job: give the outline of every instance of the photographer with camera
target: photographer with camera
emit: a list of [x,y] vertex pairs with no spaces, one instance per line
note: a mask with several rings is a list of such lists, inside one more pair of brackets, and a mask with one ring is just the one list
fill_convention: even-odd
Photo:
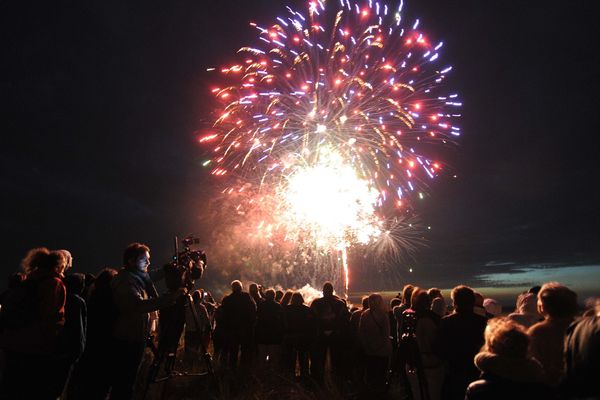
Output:
[[113,338],[113,356],[114,368],[112,372],[111,382],[112,386],[111,399],[131,399],[138,370],[143,357],[149,330],[149,313],[173,304],[178,298],[186,293],[188,289],[181,287],[166,295],[159,297],[155,288],[148,274],[148,268],[150,264],[150,249],[145,245],[138,243],[132,243],[124,251],[123,258],[124,266],[111,283],[113,298],[118,314],[114,323]]

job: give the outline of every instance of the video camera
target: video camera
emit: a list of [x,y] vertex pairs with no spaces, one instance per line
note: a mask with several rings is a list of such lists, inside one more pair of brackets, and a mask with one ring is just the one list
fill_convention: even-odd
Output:
[[200,278],[207,266],[207,258],[205,252],[201,250],[192,250],[191,246],[195,244],[199,244],[199,239],[192,236],[188,236],[181,240],[183,247],[182,251],[179,250],[179,241],[177,237],[174,238],[174,255],[171,263],[165,265],[165,282],[168,289],[175,290],[181,287],[186,287],[189,291],[193,290],[195,280]]

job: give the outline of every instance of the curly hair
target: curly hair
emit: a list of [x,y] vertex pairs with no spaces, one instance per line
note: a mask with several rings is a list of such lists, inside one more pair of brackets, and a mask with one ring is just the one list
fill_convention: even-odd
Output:
[[530,339],[522,325],[504,317],[490,319],[485,330],[485,343],[482,350],[495,354],[515,358],[526,358],[529,353],[529,347]]
[[40,247],[38,248],[34,248],[29,250],[26,255],[21,261],[21,267],[26,275],[27,275],[39,267],[45,257],[50,254],[49,248],[44,247]]

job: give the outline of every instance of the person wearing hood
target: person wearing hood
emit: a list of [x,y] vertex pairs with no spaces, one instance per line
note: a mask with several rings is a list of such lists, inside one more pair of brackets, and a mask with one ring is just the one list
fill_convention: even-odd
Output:
[[509,399],[513,400],[542,398],[547,400],[556,398],[547,386],[543,385],[544,373],[542,365],[529,354],[529,338],[523,327],[510,319],[506,318],[495,318],[488,323],[485,332],[485,343],[481,352],[476,355],[474,359],[475,364],[481,372],[481,377],[469,385],[466,392],[465,400],[482,400]]

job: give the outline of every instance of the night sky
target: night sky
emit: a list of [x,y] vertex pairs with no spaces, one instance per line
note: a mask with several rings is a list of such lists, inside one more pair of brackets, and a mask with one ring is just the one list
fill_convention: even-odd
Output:
[[[5,255],[0,280],[15,270],[26,251],[32,247],[67,248],[73,252],[77,271],[94,272],[105,266],[119,266],[123,248],[133,240],[150,244],[156,266],[170,259],[173,235],[196,234],[204,239],[210,227],[201,226],[197,215],[218,186],[201,164],[207,157],[194,132],[209,127],[215,103],[210,92],[213,76],[206,69],[231,62],[238,48],[258,43],[251,21],[267,24],[283,13],[287,3],[301,10],[303,2],[253,1],[110,1],[70,2],[1,1],[0,5],[0,74],[1,124],[2,246]],[[432,183],[429,198],[416,206],[424,225],[431,226],[426,243],[410,266],[399,267],[402,278],[428,286],[451,287],[459,282],[484,286],[524,286],[555,275],[540,275],[535,272],[559,269],[565,282],[587,294],[584,282],[600,280],[599,171],[597,136],[599,51],[596,16],[592,1],[457,1],[405,0],[406,17],[419,16],[429,36],[444,41],[443,60],[455,66],[449,80],[463,100],[460,145],[449,154],[457,178],[443,177]],[[370,280],[365,276],[356,285],[364,289],[376,289],[381,277]]]

